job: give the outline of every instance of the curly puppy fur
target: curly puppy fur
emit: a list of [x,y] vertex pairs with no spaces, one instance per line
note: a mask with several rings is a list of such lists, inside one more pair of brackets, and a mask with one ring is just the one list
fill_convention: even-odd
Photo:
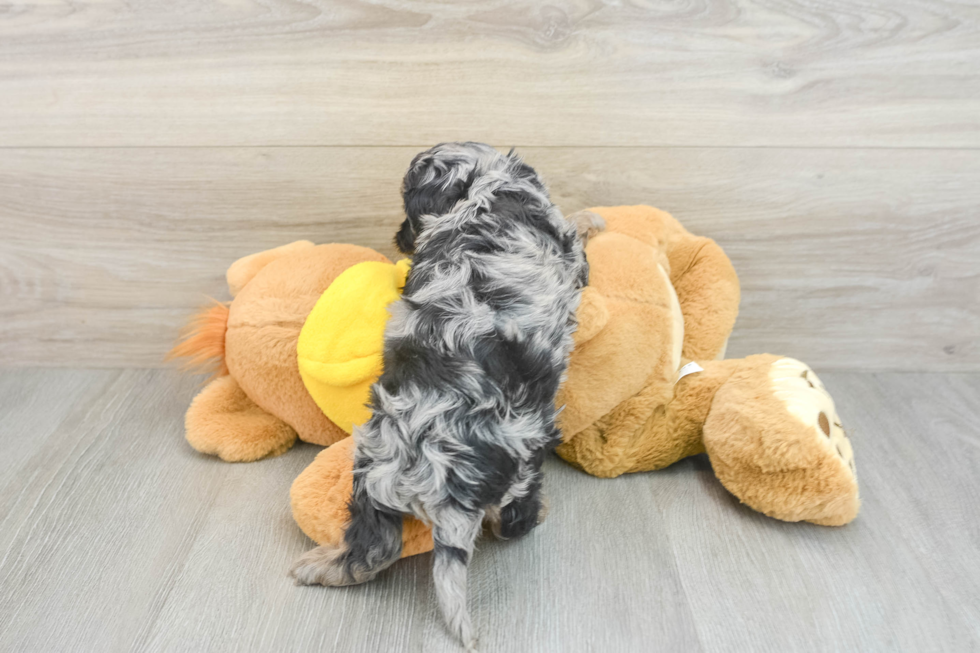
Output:
[[576,326],[575,312],[589,273],[580,236],[600,225],[568,222],[553,204],[536,172],[518,157],[478,143],[446,143],[415,156],[403,184],[406,219],[395,237],[400,251],[415,256],[402,299],[393,305],[385,336],[384,371],[372,390],[373,417],[356,431],[355,475],[349,522],[341,547],[321,547],[301,557],[291,573],[302,584],[345,585],[367,581],[400,557],[403,514],[411,514],[432,524],[434,540],[434,579],[440,606],[451,631],[469,648],[476,646],[466,606],[466,569],[485,516],[501,538],[523,536],[537,524],[542,513],[541,461],[559,442],[554,399],[565,372]]

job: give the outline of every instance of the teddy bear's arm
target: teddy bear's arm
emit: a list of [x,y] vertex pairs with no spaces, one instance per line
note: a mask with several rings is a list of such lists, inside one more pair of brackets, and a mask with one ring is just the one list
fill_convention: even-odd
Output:
[[685,331],[682,355],[687,360],[707,360],[724,358],[727,341],[736,320],[740,298],[740,288],[738,278],[730,261],[722,249],[711,239],[686,235],[673,243],[669,251],[672,282],[676,291],[684,318]]

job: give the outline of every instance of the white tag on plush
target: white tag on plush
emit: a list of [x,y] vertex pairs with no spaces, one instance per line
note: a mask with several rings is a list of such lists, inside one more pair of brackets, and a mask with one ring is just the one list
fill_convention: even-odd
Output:
[[691,374],[704,371],[702,366],[695,362],[690,362],[682,367],[679,371],[677,379],[675,383],[684,377]]

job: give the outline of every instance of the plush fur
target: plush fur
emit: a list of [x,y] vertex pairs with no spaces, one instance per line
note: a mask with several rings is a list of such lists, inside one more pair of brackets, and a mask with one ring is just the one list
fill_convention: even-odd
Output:
[[[681,458],[707,450],[719,481],[749,507],[778,519],[830,525],[845,524],[856,517],[860,505],[853,455],[825,390],[806,367],[796,363],[795,389],[774,386],[772,374],[786,362],[770,355],[720,361],[738,309],[739,281],[726,255],[712,240],[691,235],[671,216],[648,205],[591,208],[606,222],[606,229],[589,243],[590,284],[582,293],[566,382],[556,398],[564,440],[557,454],[590,474],[605,477],[666,467]],[[302,440],[330,445],[297,478],[291,490],[292,513],[300,529],[320,545],[342,546],[353,489],[354,442],[321,414],[310,396],[296,394],[302,384],[296,364],[295,340],[310,308],[340,272],[362,261],[387,261],[377,252],[349,245],[310,246],[301,243],[245,258],[228,270],[229,286],[238,289],[225,326],[218,311],[187,355],[193,357],[203,351],[220,358],[222,330],[227,330],[224,352],[230,372],[204,389],[187,414],[187,437],[194,447],[229,460],[253,460],[288,448],[294,428]],[[402,518],[403,557],[432,550],[432,529],[413,516]],[[705,370],[677,380],[675,359],[680,336],[682,361],[698,360]]]
[[167,355],[165,360],[185,359],[182,366],[182,370],[213,374],[213,379],[229,374],[225,361],[225,338],[229,313],[228,304],[215,301],[213,305],[201,310],[183,330],[179,341]]
[[293,445],[298,434],[286,423],[257,406],[245,393],[231,376],[225,375],[214,380],[200,393],[194,399],[186,414],[185,421],[188,442],[199,452],[216,455],[228,462],[251,461],[283,453]]
[[504,155],[484,144],[449,142],[422,153],[413,160],[403,185],[406,219],[395,239],[400,250],[415,255],[402,299],[393,305],[385,334],[384,371],[372,390],[373,417],[355,433],[355,461],[349,523],[339,546],[320,547],[301,558],[292,571],[298,582],[343,585],[367,581],[402,556],[402,515],[409,514],[433,525],[435,590],[444,616],[454,635],[470,648],[475,642],[466,608],[466,568],[488,509],[502,538],[521,536],[537,524],[541,510],[541,466],[544,456],[560,442],[554,401],[572,348],[576,309],[589,272],[578,232],[597,225],[579,227],[563,218],[533,169],[512,154]]
[[[671,215],[648,206],[595,207],[607,228],[588,243],[589,286],[583,290],[577,315],[578,328],[565,382],[556,399],[564,443],[557,448],[558,455],[589,474],[602,477],[662,469],[685,457],[707,451],[720,482],[748,506],[778,519],[832,525],[849,523],[857,515],[860,503],[853,456],[843,439],[824,389],[808,385],[812,370],[789,395],[793,403],[814,408],[792,416],[767,377],[780,358],[767,355],[721,361],[738,310],[739,288],[736,272],[720,247],[709,239],[691,235]],[[350,486],[334,485],[333,477],[350,475],[352,442],[343,441],[323,452],[296,480],[292,494],[293,515],[303,531],[320,544],[338,543],[346,515]],[[403,556],[431,549],[422,521],[405,519]],[[677,380],[677,337],[681,338],[681,363],[696,359],[704,370]],[[790,452],[805,453],[789,469],[781,459]],[[826,410],[832,438],[824,433],[821,412]]]
[[331,244],[299,248],[284,256],[273,259],[241,289],[231,304],[226,337],[226,363],[230,373],[243,390],[261,409],[280,418],[296,431],[301,440],[326,447],[347,436],[346,432],[330,421],[308,393],[298,370],[297,343],[301,329],[314,305],[334,279],[353,265],[365,261],[387,262],[387,258],[367,248]]
[[343,244],[314,245],[306,240],[250,255],[235,262],[226,273],[229,289],[234,298],[230,305],[214,304],[193,319],[169,357],[187,359],[187,366],[216,371],[220,376],[205,388],[187,411],[187,440],[200,452],[216,455],[227,461],[250,461],[284,453],[297,439],[327,447],[348,434],[326,417],[306,390],[297,365],[297,342],[304,323],[320,296],[342,272],[361,262],[388,262],[387,258],[371,249]]

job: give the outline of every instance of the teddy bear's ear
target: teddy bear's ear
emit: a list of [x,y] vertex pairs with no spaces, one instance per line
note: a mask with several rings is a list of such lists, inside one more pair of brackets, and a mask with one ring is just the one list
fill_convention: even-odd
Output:
[[268,264],[282,257],[291,255],[314,246],[313,242],[306,240],[300,240],[275,248],[246,256],[235,261],[229,268],[226,274],[226,278],[231,295],[235,297],[244,287],[253,278]]
[[605,299],[601,293],[593,287],[583,288],[580,304],[577,312],[578,328],[574,336],[574,342],[576,347],[596,336],[605,326],[609,319],[609,312]]

